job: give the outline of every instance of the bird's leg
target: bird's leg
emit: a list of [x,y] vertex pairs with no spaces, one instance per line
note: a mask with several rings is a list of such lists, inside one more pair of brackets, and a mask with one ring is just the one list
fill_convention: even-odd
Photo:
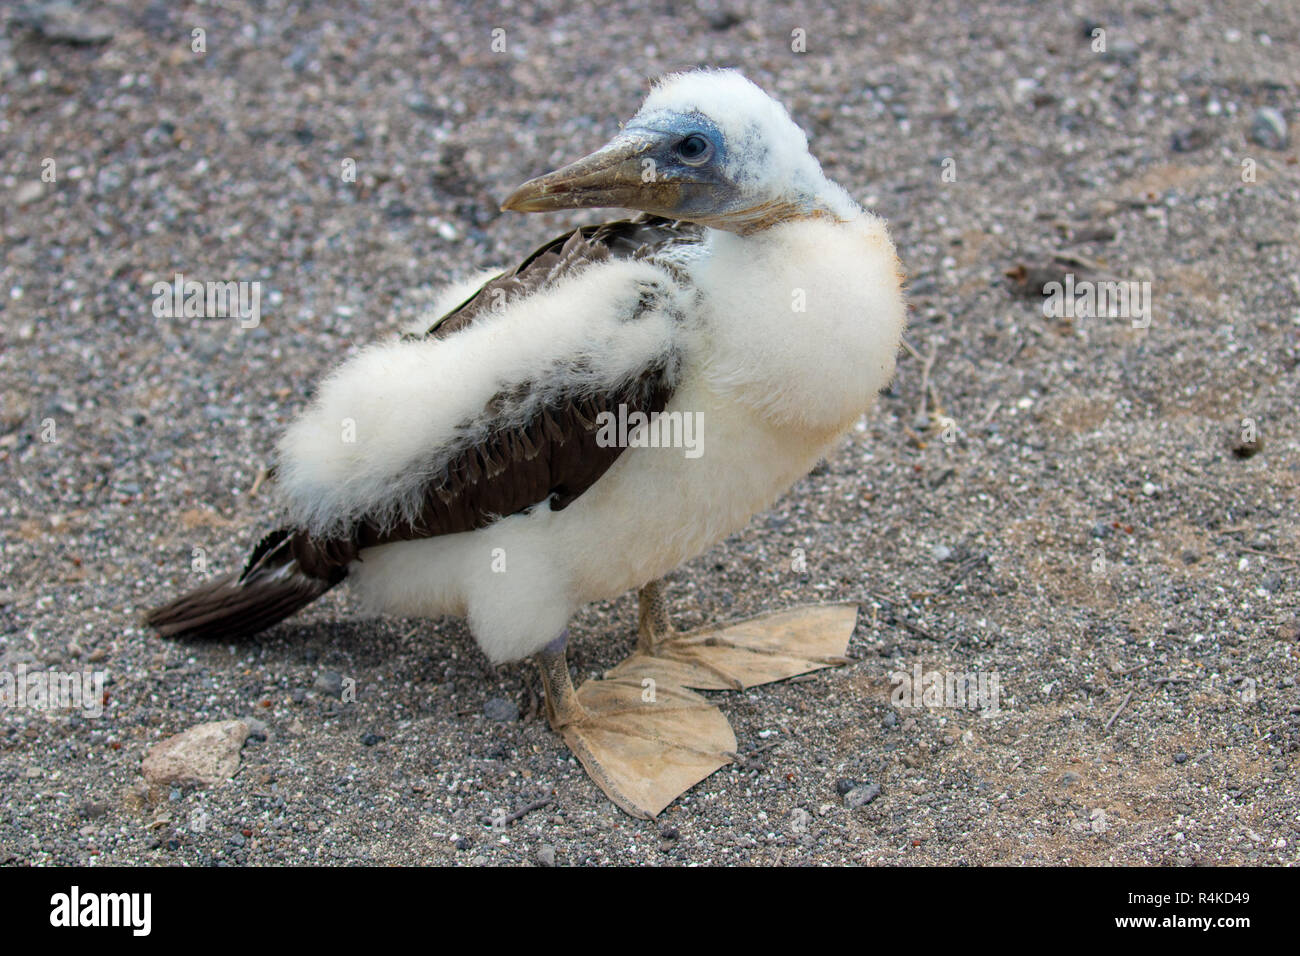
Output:
[[655,655],[658,647],[673,637],[676,633],[670,618],[667,601],[664,595],[661,580],[653,580],[638,591],[638,601],[639,605],[637,649],[643,654]]
[[537,657],[543,685],[547,718],[552,729],[558,731],[567,726],[581,722],[587,715],[579,700],[570,678],[565,651],[568,635],[567,628],[561,635],[544,647]]

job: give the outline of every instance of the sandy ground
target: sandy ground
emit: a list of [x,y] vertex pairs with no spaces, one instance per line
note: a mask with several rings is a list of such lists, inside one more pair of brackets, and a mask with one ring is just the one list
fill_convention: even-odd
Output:
[[[1250,139],[1261,107],[1291,119],[1300,82],[1300,8],[1288,3],[922,4],[604,3],[598,11],[512,3],[116,3],[58,33],[48,9],[0,11],[0,180],[4,259],[0,275],[0,670],[107,671],[103,717],[11,707],[0,713],[0,863],[730,863],[1296,863],[1300,858],[1297,531],[1300,308],[1297,145]],[[236,565],[275,511],[255,482],[277,435],[330,364],[416,315],[440,279],[514,259],[587,215],[502,216],[495,205],[516,183],[598,146],[639,103],[648,76],[702,64],[738,66],[788,104],[831,176],[890,221],[911,282],[912,324],[897,383],[837,454],[745,530],[671,576],[669,598],[683,626],[819,599],[862,602],[850,666],[718,699],[748,760],[716,774],[649,823],[612,808],[536,713],[537,677],[529,664],[490,668],[458,621],[357,620],[340,592],[255,642],[200,646],[163,642],[138,624],[143,608]],[[236,776],[217,787],[145,790],[140,763],[150,745],[205,720],[255,720]],[[261,326],[154,316],[151,286],[174,275],[262,282]],[[1068,272],[1150,284],[1150,319],[1045,317],[1036,289]],[[997,675],[1000,712],[891,705],[891,672]],[[583,610],[572,626],[580,677],[609,668],[628,652],[637,612],[632,595]],[[879,787],[873,801],[845,800],[850,785]],[[356,681],[355,703],[336,698],[343,680]],[[484,821],[535,806],[502,828]]]

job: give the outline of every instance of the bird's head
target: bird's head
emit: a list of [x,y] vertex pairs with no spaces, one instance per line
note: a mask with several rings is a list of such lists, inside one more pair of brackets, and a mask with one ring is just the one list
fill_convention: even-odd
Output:
[[806,136],[781,105],[735,70],[702,70],[668,76],[656,85],[638,112],[606,146],[572,164],[522,184],[503,204],[501,209],[528,212],[605,207],[629,208],[743,234],[751,233],[786,220],[826,214],[848,219],[855,207],[841,189],[828,182],[815,158],[809,153]]

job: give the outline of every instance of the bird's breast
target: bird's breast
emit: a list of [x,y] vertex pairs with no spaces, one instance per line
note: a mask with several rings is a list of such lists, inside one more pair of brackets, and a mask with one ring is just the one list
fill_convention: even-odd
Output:
[[891,379],[905,317],[901,272],[895,251],[881,220],[865,215],[862,220],[844,224],[821,219],[790,222],[766,231],[758,238],[742,238],[720,233],[713,234],[709,256],[698,265],[695,275],[705,307],[706,346],[701,352],[701,372],[716,391],[752,408],[775,424],[793,424],[816,430],[846,428],[871,406],[875,396]]
[[575,594],[581,602],[607,598],[661,576],[743,527],[757,513],[768,507],[819,460],[840,437],[840,429],[821,430],[773,423],[749,407],[712,389],[706,380],[688,372],[665,412],[669,421],[691,423],[687,428],[658,429],[657,435],[685,434],[690,442],[655,441],[628,448],[599,482],[562,512],[553,513],[551,533],[566,543],[557,550],[573,557]]

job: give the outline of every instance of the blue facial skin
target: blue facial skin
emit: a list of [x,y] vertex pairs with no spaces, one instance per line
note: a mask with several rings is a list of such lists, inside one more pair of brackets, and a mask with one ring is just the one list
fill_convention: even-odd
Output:
[[[698,213],[719,211],[738,198],[740,190],[724,173],[727,157],[727,145],[720,130],[703,114],[662,112],[639,118],[636,125],[627,127],[623,132],[660,141],[646,155],[654,160],[656,176],[663,181],[678,183],[683,187],[676,212],[685,217]],[[688,163],[679,152],[683,142],[693,136],[701,136],[709,143],[710,153],[703,162]]]

